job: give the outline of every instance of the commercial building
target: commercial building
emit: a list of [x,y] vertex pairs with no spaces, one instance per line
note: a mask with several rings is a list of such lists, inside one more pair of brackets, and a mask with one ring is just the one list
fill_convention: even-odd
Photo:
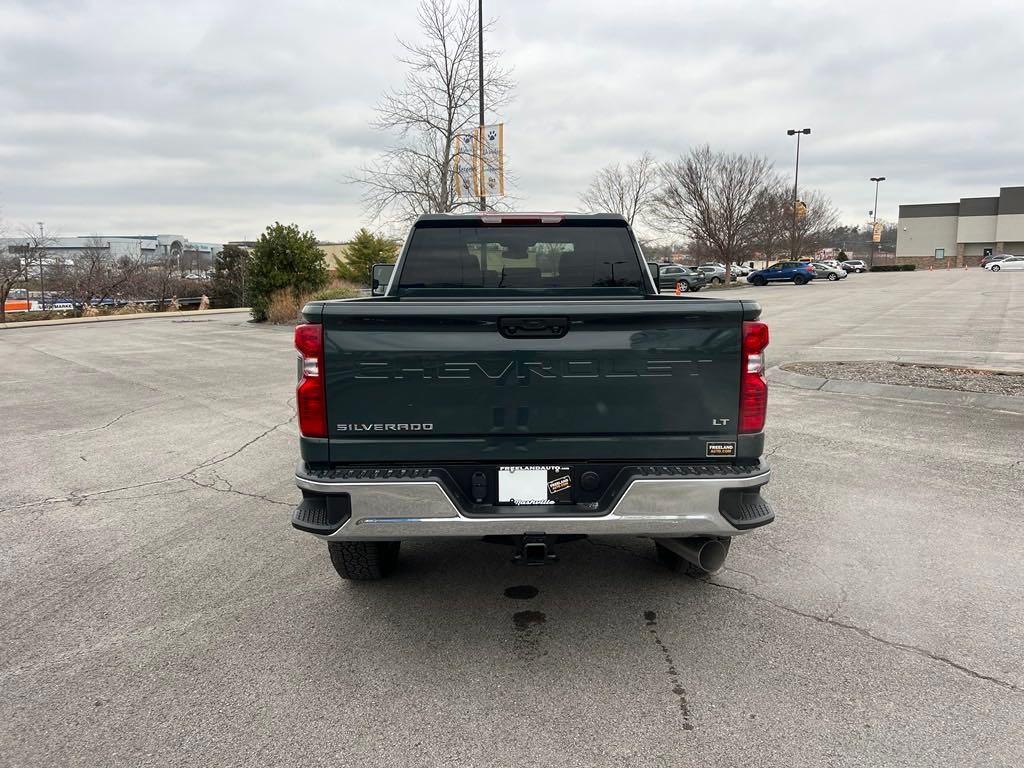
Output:
[[915,263],[920,267],[957,267],[977,265],[985,255],[1004,253],[1024,254],[1024,186],[1002,187],[998,196],[991,197],[961,198],[959,202],[899,205],[899,216],[896,261],[900,263]]
[[212,266],[212,260],[222,249],[221,244],[192,242],[184,236],[172,234],[156,235],[109,236],[105,235],[48,238],[40,244],[37,238],[17,237],[0,239],[0,248],[5,247],[12,254],[24,257],[30,268],[35,264],[71,266],[80,253],[101,251],[113,258],[127,257],[147,263],[163,262],[170,259],[179,271],[185,272],[209,270]]

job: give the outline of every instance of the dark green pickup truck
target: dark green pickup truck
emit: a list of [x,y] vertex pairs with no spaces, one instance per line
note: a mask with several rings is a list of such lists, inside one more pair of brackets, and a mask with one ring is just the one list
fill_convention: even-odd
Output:
[[299,354],[298,405],[301,457],[295,476],[304,498],[291,517],[294,527],[327,540],[332,563],[343,578],[378,579],[395,568],[402,539],[499,536],[516,546],[515,558],[526,565],[550,562],[558,540],[578,536],[633,535],[654,538],[659,558],[672,568],[712,572],[723,566],[731,537],[771,522],[775,514],[759,493],[771,474],[763,458],[766,391],[763,354],[769,338],[757,302],[740,299],[661,295],[629,227],[620,215],[484,214],[421,216],[413,226],[383,297],[308,303],[294,337]]

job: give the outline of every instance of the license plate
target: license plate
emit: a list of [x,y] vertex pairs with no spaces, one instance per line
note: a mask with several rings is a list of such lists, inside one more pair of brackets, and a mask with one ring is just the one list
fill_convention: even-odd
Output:
[[558,466],[510,466],[498,468],[498,503],[516,505],[548,505],[566,503],[572,503],[572,473],[570,467]]

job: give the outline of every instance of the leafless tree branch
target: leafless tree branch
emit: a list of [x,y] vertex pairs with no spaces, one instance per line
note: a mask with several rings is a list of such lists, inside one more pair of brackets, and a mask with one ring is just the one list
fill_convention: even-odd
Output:
[[801,191],[801,200],[804,204],[803,215],[797,217],[795,230],[789,221],[788,227],[791,231],[791,252],[794,258],[799,258],[803,253],[816,250],[824,245],[839,219],[839,214],[829,198],[817,190]]
[[[475,206],[472,200],[460,199],[453,175],[457,136],[472,131],[478,123],[477,108],[479,96],[476,4],[468,0],[421,0],[417,17],[423,38],[415,42],[398,40],[403,52],[398,60],[409,68],[404,84],[381,97],[372,126],[395,135],[397,145],[365,165],[350,180],[363,186],[363,202],[370,217],[404,221],[426,212],[451,212]],[[485,50],[484,74],[487,108],[493,112],[508,104],[514,84],[509,71],[499,64],[500,52]],[[485,31],[491,28],[492,22],[485,25]]]
[[26,278],[26,261],[19,256],[11,253],[8,245],[5,241],[6,231],[3,220],[0,218],[0,323],[6,322],[5,308],[7,300],[15,284]]
[[84,307],[94,302],[101,303],[105,300],[113,298],[120,292],[128,288],[132,281],[143,269],[141,255],[127,256],[116,256],[111,253],[110,243],[97,236],[89,237],[74,257],[74,263],[63,281],[63,290],[73,302],[78,312]]
[[714,152],[706,145],[692,149],[687,155],[665,164],[660,169],[661,187],[654,204],[654,214],[662,229],[710,245],[724,264],[730,265],[749,251],[755,232],[755,212],[758,195],[771,175],[773,166],[762,156]]
[[612,212],[622,214],[631,226],[648,214],[654,202],[658,184],[657,164],[652,154],[646,152],[623,168],[617,163],[606,166],[597,173],[580,199],[586,210],[593,212]]

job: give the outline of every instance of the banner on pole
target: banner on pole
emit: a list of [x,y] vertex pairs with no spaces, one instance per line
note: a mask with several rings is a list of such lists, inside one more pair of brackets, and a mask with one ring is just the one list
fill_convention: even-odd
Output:
[[878,243],[880,242],[882,233],[883,225],[880,223],[876,223],[873,225],[872,240],[873,242]]
[[478,129],[472,131],[456,135],[456,151],[454,161],[454,178],[456,186],[456,198],[461,199],[470,199],[479,197],[480,191],[479,165],[478,161],[479,153],[477,149]]
[[480,135],[480,182],[483,196],[496,197],[505,195],[504,174],[504,155],[503,124],[495,124],[478,128]]

